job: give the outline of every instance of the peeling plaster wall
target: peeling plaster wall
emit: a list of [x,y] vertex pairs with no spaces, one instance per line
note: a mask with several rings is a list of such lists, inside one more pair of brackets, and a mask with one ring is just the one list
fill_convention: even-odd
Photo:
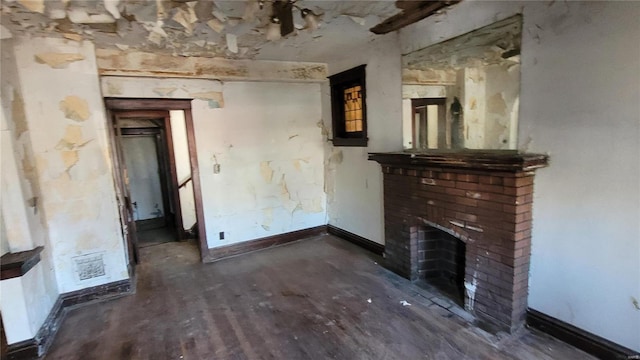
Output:
[[[92,43],[45,38],[20,38],[15,45],[15,55],[21,87],[24,97],[24,108],[30,133],[32,149],[36,160],[37,180],[41,189],[42,213],[44,217],[59,291],[63,293],[128,278],[124,246],[118,214],[106,132],[106,119],[98,80],[94,49]],[[104,265],[104,273],[97,272],[96,277],[80,280],[76,257],[90,255],[99,257],[97,265]],[[55,66],[39,60],[39,54],[57,54],[70,60],[61,66],[58,61]]]
[[[211,248],[326,224],[326,199],[324,191],[323,152],[323,138],[317,124],[321,117],[320,98],[320,84],[297,84],[232,82],[224,84],[223,91],[225,99],[225,108],[212,110],[203,101],[193,101],[193,114],[208,242]],[[220,173],[214,174],[214,164],[220,165]],[[219,240],[219,232],[225,232],[225,240]]]
[[[346,58],[338,59],[329,63],[330,74],[335,74],[362,64],[367,64],[366,71],[367,100],[368,147],[334,147],[327,143],[325,176],[327,184],[327,190],[330,224],[382,244],[384,240],[382,197],[382,174],[379,164],[368,160],[368,152],[402,151],[402,79],[400,50],[396,32],[376,38],[362,49],[353,49]],[[324,84],[323,89],[323,122],[331,137],[331,110],[329,84]]]
[[2,281],[0,285],[2,296],[0,303],[8,344],[25,340],[34,336],[46,318],[58,295],[58,290],[43,210],[40,200],[40,190],[31,147],[31,132],[27,122],[21,86],[13,49],[14,39],[2,39],[1,84],[1,152],[2,164],[1,168],[2,230],[2,253],[29,250],[38,246],[45,246],[44,251],[40,255],[41,261],[21,278]]
[[[324,191],[324,153],[322,129],[317,125],[321,118],[320,85],[264,82],[220,82],[212,80],[102,77],[102,86],[105,96],[171,98],[191,98],[194,94],[215,93],[223,102],[212,101],[209,97],[195,96],[192,108],[208,246],[212,248],[326,224],[326,197]],[[214,173],[214,165],[219,165],[220,173]],[[219,232],[225,232],[224,240],[219,239]],[[166,89],[165,94],[160,94],[158,89]]]
[[504,65],[493,65],[485,68],[486,84],[485,94],[486,100],[485,113],[485,143],[484,148],[489,149],[517,149],[517,130],[519,106],[520,78],[520,64],[515,64],[510,66]]
[[464,33],[518,13],[523,13],[519,131],[519,147],[524,150],[550,153],[551,166],[537,172],[534,204],[529,307],[640,352],[640,311],[632,302],[640,297],[640,162],[640,122],[639,115],[640,83],[637,76],[640,72],[640,2],[461,2],[442,15],[429,18],[400,31],[402,52],[406,53]]

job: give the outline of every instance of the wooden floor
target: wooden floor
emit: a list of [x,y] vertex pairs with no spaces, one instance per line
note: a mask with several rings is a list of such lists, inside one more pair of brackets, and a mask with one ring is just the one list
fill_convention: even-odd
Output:
[[[543,334],[524,329],[515,336],[492,336],[473,326],[462,318],[428,300],[418,287],[379,266],[377,257],[343,240],[327,235],[208,264],[201,264],[194,243],[168,243],[141,249],[142,264],[137,267],[137,292],[133,295],[72,310],[65,320],[46,359],[371,359],[592,359],[589,355]],[[403,307],[402,300],[412,304]]]

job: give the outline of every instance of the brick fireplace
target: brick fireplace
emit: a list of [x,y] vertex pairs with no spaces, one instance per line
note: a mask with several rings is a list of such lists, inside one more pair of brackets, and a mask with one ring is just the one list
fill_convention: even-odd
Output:
[[466,310],[474,314],[481,324],[492,330],[514,331],[523,324],[527,306],[532,217],[534,170],[548,165],[548,156],[538,154],[524,154],[513,151],[487,151],[466,150],[454,152],[437,151],[422,153],[371,153],[368,158],[381,164],[384,179],[385,267],[410,280],[431,280],[444,285],[455,298],[457,293]]

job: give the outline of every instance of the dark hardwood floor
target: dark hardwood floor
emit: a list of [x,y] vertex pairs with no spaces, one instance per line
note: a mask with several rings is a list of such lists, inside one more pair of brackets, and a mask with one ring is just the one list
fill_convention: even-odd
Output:
[[[470,324],[466,315],[460,316],[430,300],[427,292],[377,265],[379,258],[343,240],[327,235],[208,264],[200,264],[195,244],[173,242],[141,249],[142,264],[137,269],[137,291],[134,295],[72,310],[65,320],[46,359],[381,359],[592,359],[589,355],[544,334],[524,329],[516,335],[490,335]],[[403,307],[402,300],[412,304]]]

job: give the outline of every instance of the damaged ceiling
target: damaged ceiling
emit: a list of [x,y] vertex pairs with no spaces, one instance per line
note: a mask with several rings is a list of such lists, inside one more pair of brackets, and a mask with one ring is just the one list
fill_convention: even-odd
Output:
[[457,37],[413,52],[403,56],[403,68],[413,70],[454,70],[467,67],[473,67],[483,65],[504,64],[508,65],[520,63],[519,59],[521,44],[522,20],[521,16],[513,16]]
[[[64,37],[71,40],[92,40],[97,48],[162,53],[180,56],[222,57],[232,59],[250,59],[326,62],[333,56],[347,53],[376,37],[368,29],[400,11],[393,1],[295,1],[293,9],[294,32],[278,40],[268,41],[265,35],[271,21],[273,1],[163,0],[2,0],[2,18],[3,34],[8,30],[13,35],[45,36]],[[302,9],[309,9],[319,20],[319,29],[309,29],[301,15]]]

